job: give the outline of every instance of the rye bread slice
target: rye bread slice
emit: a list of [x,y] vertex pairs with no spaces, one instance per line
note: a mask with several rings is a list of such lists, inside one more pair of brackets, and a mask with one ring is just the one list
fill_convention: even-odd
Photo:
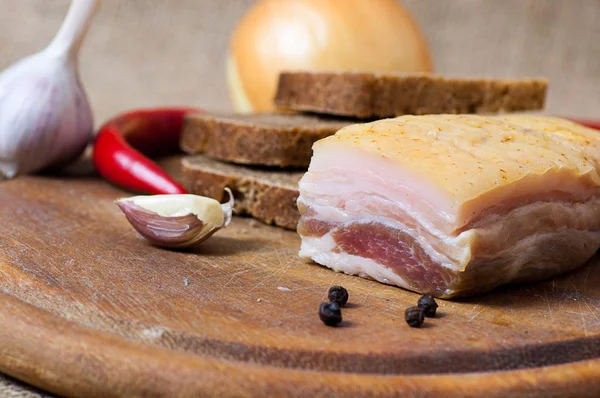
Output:
[[275,100],[275,104],[286,109],[298,111],[308,111],[331,115],[338,115],[366,119],[384,118],[410,114],[420,115],[425,114],[496,113],[544,109],[548,81],[541,79],[530,79],[518,80],[477,78],[473,79],[449,78],[427,74],[387,74],[348,72],[285,72],[280,74]]
[[272,224],[295,231],[299,217],[296,201],[298,196],[298,182],[305,171],[283,171],[278,169],[254,168],[225,163],[215,160],[203,155],[196,155],[183,158],[181,162],[181,180],[183,184],[191,193],[211,197],[220,201],[225,200],[224,188],[228,187],[232,190],[235,200],[234,212],[239,215],[249,215],[268,224]]
[[208,113],[190,115],[186,119],[180,145],[183,150],[190,154],[202,153],[217,159],[240,164],[286,167],[308,167],[312,153],[312,144],[318,140],[333,134],[339,129],[352,123],[351,121],[344,121],[308,115],[288,114],[269,114],[225,115]]

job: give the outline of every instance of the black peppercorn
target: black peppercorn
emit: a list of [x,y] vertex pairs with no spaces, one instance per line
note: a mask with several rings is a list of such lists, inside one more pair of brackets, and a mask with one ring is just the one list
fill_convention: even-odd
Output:
[[408,325],[412,327],[417,327],[421,325],[424,321],[424,310],[417,306],[414,306],[406,308],[405,313],[405,319]]
[[329,289],[328,296],[329,300],[332,302],[338,303],[340,307],[341,307],[345,306],[347,302],[349,297],[348,292],[344,287],[340,286],[333,286]]
[[435,317],[436,311],[438,307],[438,305],[433,297],[428,295],[426,295],[419,298],[417,305],[424,310],[424,315],[427,317]]
[[342,321],[342,316],[340,307],[337,303],[333,302],[322,302],[319,308],[319,317],[323,323],[329,326],[335,326]]

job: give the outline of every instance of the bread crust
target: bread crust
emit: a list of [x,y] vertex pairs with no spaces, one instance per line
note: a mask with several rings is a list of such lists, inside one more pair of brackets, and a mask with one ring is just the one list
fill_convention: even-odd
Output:
[[472,79],[450,78],[427,74],[387,74],[348,72],[284,72],[280,74],[275,102],[278,106],[296,111],[307,111],[331,115],[370,119],[393,117],[408,114],[421,115],[425,114],[498,113],[537,110],[544,108],[548,82],[544,79],[525,79],[521,80],[476,78]]
[[285,167],[308,167],[312,153],[312,143],[333,134],[339,129],[353,123],[349,121],[343,121],[308,115],[286,114],[260,114],[240,115],[194,114],[186,118],[180,145],[182,150],[190,154],[202,153],[216,159],[240,164]]
[[299,219],[299,214],[296,203],[298,195],[298,181],[304,173],[303,171],[286,171],[267,169],[258,169],[219,162],[203,155],[197,155],[181,159],[182,183],[193,194],[211,197],[219,201],[227,200],[224,190],[228,186],[233,192],[235,200],[234,210],[236,215],[249,215],[263,222],[285,228],[295,230]]

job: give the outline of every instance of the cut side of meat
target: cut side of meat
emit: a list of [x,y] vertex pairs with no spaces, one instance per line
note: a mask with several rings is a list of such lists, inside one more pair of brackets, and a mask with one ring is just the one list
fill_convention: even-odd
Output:
[[505,283],[535,281],[571,270],[587,261],[600,248],[600,178],[597,167],[597,154],[592,149],[600,140],[598,132],[561,119],[527,116],[490,117],[470,115],[433,115],[429,116],[408,116],[342,128],[336,135],[317,142],[309,170],[300,181],[298,207],[301,215],[298,227],[302,240],[300,255],[338,271],[370,278],[418,292],[445,298],[483,293]]

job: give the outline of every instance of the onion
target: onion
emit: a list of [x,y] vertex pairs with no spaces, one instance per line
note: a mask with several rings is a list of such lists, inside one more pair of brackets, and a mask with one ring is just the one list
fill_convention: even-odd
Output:
[[279,73],[284,70],[336,70],[398,72],[432,72],[429,49],[421,32],[409,13],[397,0],[261,0],[246,14],[234,31],[227,62],[227,77],[231,99],[237,112],[269,111],[274,109],[273,101]]

